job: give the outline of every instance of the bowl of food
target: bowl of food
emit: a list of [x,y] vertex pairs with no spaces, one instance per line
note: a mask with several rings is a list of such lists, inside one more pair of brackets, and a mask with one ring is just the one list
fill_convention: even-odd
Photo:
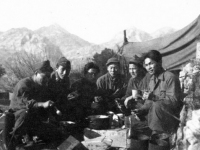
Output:
[[110,125],[110,120],[109,116],[103,115],[90,115],[92,116],[88,116],[89,122],[89,128],[94,129],[100,130],[105,129],[109,129]]

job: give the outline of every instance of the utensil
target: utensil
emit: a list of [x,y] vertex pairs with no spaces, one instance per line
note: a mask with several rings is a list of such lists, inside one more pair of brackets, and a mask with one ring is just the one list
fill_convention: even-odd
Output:
[[132,96],[134,99],[138,98],[138,90],[132,90]]
[[59,110],[58,109],[55,105],[54,108],[56,110],[56,114],[60,116],[62,115],[61,111]]

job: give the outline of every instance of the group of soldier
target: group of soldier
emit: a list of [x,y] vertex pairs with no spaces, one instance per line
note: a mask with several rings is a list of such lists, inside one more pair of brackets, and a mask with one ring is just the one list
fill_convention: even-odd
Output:
[[[160,134],[164,133],[168,134],[172,132],[176,129],[178,123],[177,118],[182,105],[180,84],[178,78],[172,73],[163,69],[162,64],[162,56],[158,50],[152,50],[140,57],[134,57],[129,63],[129,72],[131,76],[128,85],[125,79],[120,73],[120,61],[116,58],[110,58],[106,64],[108,73],[97,78],[100,71],[98,65],[92,62],[87,63],[84,67],[83,73],[83,77],[70,85],[69,75],[71,68],[71,62],[64,57],[60,58],[56,66],[55,72],[52,68],[48,60],[40,63],[36,65],[35,72],[33,76],[20,80],[15,87],[11,101],[10,108],[15,116],[15,124],[12,132],[11,133],[15,139],[16,139],[25,135],[30,139],[35,135],[39,136],[42,140],[46,141],[57,140],[58,138],[62,138],[61,134],[56,125],[48,122],[56,122],[64,120],[68,120],[76,122],[83,123],[85,118],[90,115],[106,114],[107,110],[116,113],[122,112],[126,115],[130,115],[132,111],[140,117],[145,116],[147,121],[147,125],[152,132],[152,134]],[[138,94],[133,99],[132,90],[137,90]],[[118,105],[116,105],[116,101],[119,102],[123,109],[119,109]],[[60,113],[56,113],[59,109]]]

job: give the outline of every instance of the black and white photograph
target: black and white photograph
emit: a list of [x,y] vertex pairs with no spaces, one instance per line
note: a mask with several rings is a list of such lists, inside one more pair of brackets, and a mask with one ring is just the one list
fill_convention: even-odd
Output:
[[0,0],[0,137],[0,150],[200,150],[200,0]]

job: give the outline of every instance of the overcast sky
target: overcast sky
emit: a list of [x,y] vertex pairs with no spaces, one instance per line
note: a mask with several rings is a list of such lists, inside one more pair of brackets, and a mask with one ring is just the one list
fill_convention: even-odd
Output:
[[172,27],[176,29],[180,29],[187,25],[197,18],[200,13],[200,0],[0,0],[0,31],[5,31],[13,28],[26,27],[32,30],[34,30],[44,26],[48,26],[56,23],[58,24],[69,32],[78,36],[90,42],[98,44],[109,41],[117,33],[127,28],[136,27],[147,32],[151,33],[163,27]]

